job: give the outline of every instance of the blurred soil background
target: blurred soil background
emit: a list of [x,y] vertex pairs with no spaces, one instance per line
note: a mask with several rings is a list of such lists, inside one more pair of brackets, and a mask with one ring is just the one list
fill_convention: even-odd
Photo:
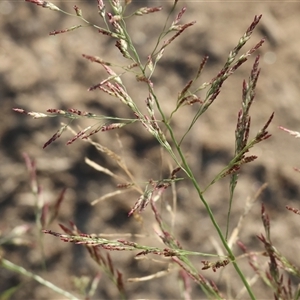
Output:
[[[96,55],[107,61],[127,64],[114,45],[115,41],[98,33],[96,29],[89,27],[54,36],[48,36],[50,31],[64,29],[82,23],[75,18],[21,1],[2,1],[0,3],[0,98],[1,104],[0,151],[0,232],[3,237],[18,225],[30,225],[30,232],[25,234],[28,245],[4,245],[1,250],[4,257],[45,278],[62,288],[79,295],[74,284],[73,276],[94,276],[100,271],[101,277],[94,299],[118,299],[117,291],[88,255],[82,246],[64,243],[52,236],[43,236],[47,272],[42,267],[43,261],[35,227],[34,197],[30,191],[30,182],[22,154],[26,153],[35,160],[44,201],[53,203],[63,188],[68,188],[57,220],[46,229],[62,232],[57,223],[68,225],[69,220],[73,221],[81,231],[88,233],[119,234],[113,238],[122,238],[124,233],[144,234],[143,238],[133,236],[126,239],[149,245],[164,246],[155,236],[153,214],[149,206],[142,214],[143,222],[126,216],[140,195],[133,192],[107,199],[91,207],[91,201],[116,190],[117,182],[87,165],[84,161],[86,157],[126,178],[115,162],[88,143],[80,140],[68,146],[64,145],[73,135],[68,131],[43,151],[42,146],[66,120],[59,118],[34,119],[11,111],[16,107],[32,111],[44,112],[49,108],[75,108],[97,114],[133,118],[132,113],[117,100],[99,91],[87,92],[88,88],[107,77],[100,65],[85,60],[81,54]],[[242,168],[232,209],[231,230],[235,227],[244,209],[247,198],[252,197],[263,183],[267,182],[268,186],[247,217],[239,237],[251,251],[263,251],[263,246],[255,236],[264,233],[260,215],[262,201],[271,217],[271,232],[274,245],[299,268],[298,254],[300,242],[299,217],[285,210],[286,204],[300,209],[299,196],[300,176],[292,167],[300,167],[299,142],[278,129],[279,125],[295,130],[300,130],[300,79],[299,75],[300,61],[300,3],[287,1],[251,1],[241,2],[179,1],[177,11],[183,6],[188,6],[182,22],[198,21],[167,48],[153,78],[154,85],[163,108],[169,113],[174,109],[178,93],[194,75],[204,55],[209,55],[209,60],[199,82],[208,81],[215,76],[225,63],[229,52],[237,43],[256,15],[263,14],[260,24],[242,53],[254,46],[261,38],[266,37],[265,45],[259,50],[261,73],[258,83],[256,99],[251,111],[252,119],[251,138],[263,126],[273,111],[275,117],[269,129],[273,137],[251,149],[251,154],[259,156],[257,160]],[[234,156],[234,134],[237,116],[241,103],[242,80],[248,78],[254,60],[252,56],[236,73],[226,81],[217,100],[198,122],[186,139],[184,148],[203,188]],[[171,161],[165,153],[162,158],[158,144],[141,125],[135,124],[120,130],[96,134],[93,139],[120,155],[143,189],[150,178],[157,180],[168,174]],[[186,180],[177,184],[177,211],[174,231],[184,249],[201,252],[216,253],[215,243],[218,239],[203,206]],[[140,7],[162,5],[163,12],[132,18],[128,22],[128,29],[144,63],[153,48],[173,1],[133,1],[127,13]],[[179,289],[176,271],[170,271],[170,275],[148,281],[126,283],[126,290],[130,299],[179,299]],[[160,264],[148,258],[136,260],[133,253],[111,253],[114,265],[123,275],[124,280],[150,275],[168,269],[168,260],[153,256]],[[62,299],[60,295],[34,281],[0,268],[0,293],[13,286],[21,285],[11,299]],[[222,229],[225,230],[229,193],[229,179],[225,178],[206,191],[206,197]],[[225,283],[219,287],[226,295],[229,288],[234,298],[243,285],[230,264],[223,272],[201,271],[202,276]],[[55,1],[56,5],[72,14],[75,3],[81,8],[85,18],[96,24],[102,24],[97,12],[97,1]],[[178,137],[184,133],[198,106],[183,107],[175,116],[172,124]],[[143,111],[147,92],[145,84],[136,82],[134,75],[124,77],[130,94]],[[171,224],[171,218],[166,205],[172,205],[172,193],[167,193],[158,207],[164,218]],[[272,293],[258,281],[253,287],[258,299],[272,299]],[[206,299],[200,289],[192,283],[192,299]],[[72,122],[73,129],[94,124],[93,120]],[[245,261],[240,261],[246,276],[253,277],[254,272]],[[198,259],[192,259],[199,270],[203,267]],[[236,246],[235,253],[242,253]],[[300,283],[293,279],[293,286]]]

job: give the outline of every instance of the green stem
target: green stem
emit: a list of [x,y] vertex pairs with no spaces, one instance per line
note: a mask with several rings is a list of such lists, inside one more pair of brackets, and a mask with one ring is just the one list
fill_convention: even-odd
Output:
[[6,269],[11,270],[15,272],[26,276],[35,280],[45,286],[60,294],[69,299],[75,300],[79,300],[79,298],[78,298],[66,291],[56,286],[55,285],[39,276],[28,271],[22,267],[15,264],[3,258],[2,258],[0,262],[1,266],[5,268]]
[[228,240],[229,229],[229,225],[230,221],[231,211],[233,199],[233,197],[236,185],[237,185],[238,174],[234,174],[231,176],[230,187],[229,203],[227,217],[226,231],[226,235],[225,233],[226,240]]
[[248,283],[246,279],[235,260],[235,257],[224,236],[219,226],[216,221],[212,211],[210,207],[204,198],[199,186],[194,176],[192,171],[189,166],[181,150],[181,149],[176,140],[172,129],[170,125],[166,123],[167,128],[169,132],[181,159],[186,173],[192,182],[197,192],[200,199],[204,205],[206,210],[208,213],[212,223],[216,230],[222,242],[222,243],[226,250],[230,259],[233,264],[243,283],[248,292],[251,299],[255,300],[255,297],[252,292],[251,288]]

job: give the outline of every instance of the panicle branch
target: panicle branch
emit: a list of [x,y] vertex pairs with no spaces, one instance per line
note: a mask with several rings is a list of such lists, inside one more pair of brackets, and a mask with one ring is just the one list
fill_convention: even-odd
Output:
[[61,9],[60,9],[55,5],[50,2],[41,0],[26,0],[24,1],[29,2],[35,4],[39,6],[42,6],[43,8],[47,8],[51,10],[57,11],[61,11]]
[[300,132],[296,131],[293,131],[286,128],[282,126],[279,126],[279,130],[280,129],[288,133],[296,138],[300,138]]

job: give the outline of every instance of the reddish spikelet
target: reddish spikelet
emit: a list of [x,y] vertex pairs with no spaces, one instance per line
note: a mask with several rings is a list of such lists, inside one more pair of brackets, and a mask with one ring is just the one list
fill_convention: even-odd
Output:
[[82,54],[83,57],[91,61],[91,62],[95,62],[101,64],[101,65],[105,65],[109,66],[112,64],[103,60],[97,56],[93,56],[84,54]]
[[27,116],[28,112],[23,109],[19,108],[13,108],[13,111],[23,114],[26,114]]
[[253,155],[250,156],[246,157],[245,157],[241,160],[241,164],[243,164],[251,162],[255,160],[256,158],[257,160],[257,156]]
[[158,7],[143,7],[137,10],[134,14],[138,16],[142,16],[143,15],[152,13],[157,12],[162,10],[162,7],[160,6]]
[[137,244],[133,242],[121,239],[118,239],[117,241],[122,244],[128,246],[132,246],[130,247],[136,248],[137,246]]
[[190,80],[185,86],[181,92],[180,93],[178,97],[178,99],[180,99],[184,96],[185,96],[186,93],[192,84],[193,82],[193,80]]
[[231,262],[227,259],[223,259],[225,260],[218,261],[216,262],[213,268],[213,271],[216,272],[216,270],[222,267],[224,267],[230,263]]
[[115,97],[119,99],[122,102],[127,105],[133,110],[136,110],[135,105],[130,97],[126,91],[117,83],[113,84],[109,82],[108,81],[105,85],[108,87]]
[[181,167],[178,167],[174,169],[171,173],[171,177],[170,177],[172,180],[177,178],[176,174],[181,170]]
[[232,67],[227,70],[225,74],[227,75],[225,76],[226,78],[230,75],[234,73],[241,65],[247,61],[247,57],[243,57],[241,58],[235,63],[234,64]]
[[176,25],[171,29],[178,31],[175,35],[168,40],[163,43],[162,49],[165,48],[174,40],[185,30],[189,27],[195,24],[196,22],[194,21],[183,25]]
[[181,106],[182,104],[193,105],[193,104],[198,102],[201,103],[203,103],[199,100],[201,99],[199,98],[195,95],[191,95],[187,96],[183,98],[179,101],[178,106]]
[[[272,275],[273,279],[278,279],[279,277],[279,272],[277,263],[274,255],[271,255],[269,256],[270,260],[269,266],[271,275]],[[282,276],[279,280],[279,282],[281,281],[282,283]],[[271,254],[270,252],[269,254]],[[274,254],[273,252],[272,254]]]
[[244,253],[247,253],[247,248],[244,243],[240,242],[242,241],[238,241],[236,242],[237,244]]
[[260,270],[257,266],[257,265],[250,261],[249,260],[249,264],[251,267],[256,273],[256,274],[260,275]]
[[104,64],[102,62],[102,65],[105,70],[108,74],[109,75],[113,77],[117,77],[117,74],[108,66],[110,65]]
[[101,246],[99,243],[95,245],[100,245],[103,249],[111,251],[124,251],[129,249],[126,247],[122,247],[114,245],[105,244],[101,244]]
[[175,250],[168,248],[164,248],[163,251],[163,255],[166,257],[171,257],[178,256],[178,254]]
[[99,11],[103,11],[105,8],[105,6],[103,0],[97,0],[98,6]]
[[265,211],[265,208],[263,204],[262,205],[261,212],[261,216],[262,220],[265,230],[266,234],[268,239],[270,239],[270,220],[268,215]]
[[101,130],[102,132],[112,130],[121,128],[126,125],[128,124],[125,123],[114,123],[107,125],[103,125],[101,128]]
[[201,262],[203,265],[202,270],[205,270],[210,268],[211,267],[211,263],[209,261],[205,260],[201,260]]
[[249,86],[246,81],[247,80],[243,80],[242,94],[242,98],[243,100],[246,99],[247,95],[247,91],[249,87]]
[[230,261],[227,259],[223,259],[225,260],[221,260],[216,262],[210,262],[206,260],[202,260],[201,262],[202,262],[204,266],[203,265],[202,270],[206,270],[212,268],[213,271],[216,272],[216,270],[222,267],[224,267],[229,264]]
[[[235,132],[236,140],[236,153],[238,153],[243,150],[246,145],[248,140],[251,121],[251,120],[250,116],[244,113],[242,109],[238,112],[237,124]],[[246,133],[247,130],[247,135]]]
[[123,280],[123,276],[122,273],[120,273],[117,269],[117,287],[119,291],[123,294],[125,293],[125,289]]
[[160,198],[162,194],[171,184],[170,180],[169,182],[158,182],[158,183],[154,185],[154,190],[155,194],[152,197],[154,201],[156,201]]
[[178,23],[181,19],[183,15],[186,11],[186,7],[183,7],[177,15],[173,23],[171,24],[174,25],[178,24]]
[[117,35],[110,31],[102,28],[98,30],[98,32],[104,35],[114,37],[119,37]]
[[46,1],[38,0],[26,0],[24,1],[29,2],[45,8],[47,8],[51,10],[57,11],[61,11],[60,10],[58,7],[51,3]]
[[155,114],[154,111],[154,99],[152,95],[150,94],[146,99],[145,101],[149,114],[153,119]]
[[215,87],[220,85],[221,81],[222,83],[222,78],[223,78],[226,72],[226,71],[224,68],[217,74],[218,75],[211,79],[212,80],[208,83],[210,84],[214,84],[215,86]]
[[101,85],[107,84],[107,81],[110,79],[106,79],[104,80],[98,84],[93,86],[88,89],[88,91],[92,91],[99,88],[100,89],[111,96],[115,96],[115,93],[104,87]]
[[25,114],[31,116],[35,119],[41,118],[48,117],[48,115],[43,113],[35,112],[28,112],[23,109],[17,108],[13,108],[13,111],[23,114]]
[[239,172],[240,168],[241,168],[239,164],[238,163],[234,165],[226,171],[222,173],[223,174],[219,177],[222,178],[223,178],[229,175],[235,174],[235,173]]
[[274,112],[273,112],[264,126],[259,132],[256,137],[257,142],[259,142],[263,140],[267,139],[272,135],[267,133],[269,132],[265,131],[271,122],[274,116]]
[[61,234],[54,232],[50,230],[42,230],[43,233],[53,235],[53,236],[61,238],[63,236]]
[[148,78],[143,75],[136,75],[136,78],[137,82],[145,82],[151,86],[152,87],[153,87],[153,83],[151,82],[149,78]]
[[161,132],[161,130],[156,119],[155,120],[154,116],[151,116],[151,122],[150,120],[151,125],[155,131],[160,132]]
[[62,115],[67,113],[63,110],[57,109],[53,108],[55,109],[47,109],[46,111],[50,113],[62,114]]
[[90,131],[87,135],[82,136],[82,139],[87,139],[91,136],[97,133],[101,130],[102,126],[103,125],[99,126],[94,130]]
[[[259,22],[262,16],[263,15],[258,16],[256,15],[253,22],[252,23],[248,28],[243,36],[239,41],[238,45],[231,51],[229,56],[230,58],[228,62],[231,63],[234,59],[240,50],[250,38],[253,32],[253,31]],[[246,53],[246,56],[248,56],[260,47],[262,44],[262,42],[263,44],[262,39],[255,47],[250,50],[248,55]],[[259,45],[260,43],[260,46]]]
[[64,33],[72,31],[78,28],[82,27],[82,25],[77,25],[66,29],[60,30],[55,30],[50,32],[49,35],[55,35]]
[[127,43],[120,39],[121,40],[117,40],[115,44],[115,45],[119,50],[123,56],[123,57],[128,58],[130,58],[130,56],[127,50]]
[[262,39],[252,48],[246,53],[246,55],[250,55],[261,47],[265,41],[264,37],[263,39]]
[[242,131],[243,127],[243,118],[244,116],[243,111],[241,108],[238,113],[237,122],[236,130],[236,134],[240,133]]
[[196,103],[198,103],[202,104],[203,102],[204,101],[200,99],[200,98],[195,95],[189,95],[181,99],[178,103],[178,107],[185,104],[186,105],[192,105]]
[[24,1],[29,2],[35,4],[39,6],[45,7],[46,3],[46,1],[38,0],[26,0]]
[[76,5],[73,6],[73,7],[77,16],[82,17],[82,12],[80,8]]
[[93,114],[85,111],[81,111],[77,109],[71,108],[67,110],[69,111],[67,112],[73,113],[71,114],[75,114],[81,116],[87,116],[91,117],[92,116],[96,116]]
[[144,255],[148,255],[150,253],[160,255],[160,252],[159,252],[155,250],[146,250],[142,251],[138,253],[135,255],[136,257]]
[[267,241],[263,234],[259,235],[257,235],[257,238],[265,244],[267,243]]
[[127,65],[125,68],[129,70],[134,68],[138,66],[138,63],[132,63],[134,64]]
[[248,36],[252,34],[253,31],[259,22],[262,16],[262,14],[260,15],[255,15],[254,19],[252,23],[249,27],[246,32],[246,36],[247,34]]
[[44,149],[53,142],[58,139],[66,128],[68,126],[64,125],[43,145],[43,149]]
[[209,57],[207,56],[205,56],[202,60],[200,64],[197,72],[196,79],[198,79],[201,74],[203,69],[204,69],[204,67],[207,62]]
[[139,213],[143,211],[149,203],[150,199],[152,195],[152,191],[148,191],[146,192],[138,198],[138,200],[130,211],[129,210],[128,217],[129,217],[136,211],[140,212]]
[[107,14],[109,21],[115,29],[117,33],[123,36],[123,31],[122,27],[118,24],[118,21],[120,21],[120,16],[116,15],[115,16],[110,13],[107,13]]
[[294,212],[296,214],[300,215],[300,210],[289,206],[286,206],[286,210],[287,209],[290,211]]
[[215,99],[216,99],[220,92],[221,87],[224,81],[223,81],[221,82],[220,82],[219,86],[215,92],[213,92],[213,93],[210,97],[205,105],[205,107],[207,107],[212,103],[213,103]]
[[135,185],[132,183],[124,183],[122,184],[117,184],[117,188],[124,189],[130,188],[131,187]]
[[259,60],[260,56],[258,54],[253,65],[250,76],[250,81],[253,82],[253,89],[255,89],[256,85],[256,83],[258,79],[260,73],[260,69],[258,68],[259,64]]

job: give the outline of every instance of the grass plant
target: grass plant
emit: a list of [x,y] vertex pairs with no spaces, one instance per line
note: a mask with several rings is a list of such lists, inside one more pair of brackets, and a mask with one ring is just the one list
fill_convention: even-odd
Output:
[[[173,100],[173,108],[171,113],[166,113],[163,108],[152,79],[157,67],[168,53],[168,47],[195,24],[195,20],[183,24],[182,19],[188,8],[180,7],[180,1],[174,0],[161,32],[157,36],[154,48],[149,50],[149,57],[142,57],[126,25],[139,17],[147,18],[151,14],[159,14],[164,7],[158,6],[139,8],[132,13],[127,13],[132,4],[130,0],[125,1],[113,0],[106,1],[98,0],[97,5],[100,25],[93,24],[84,18],[84,14],[78,6],[74,5],[74,14],[64,11],[54,4],[46,1],[36,0],[25,0],[43,8],[77,18],[80,24],[66,29],[52,31],[49,35],[66,34],[71,31],[79,30],[94,30],[96,34],[104,35],[114,40],[115,46],[127,62],[122,66],[90,54],[82,54],[83,58],[98,65],[105,70],[108,76],[89,88],[89,92],[102,92],[118,100],[120,105],[126,106],[132,117],[99,115],[76,108],[66,109],[45,107],[45,112],[28,111],[23,108],[14,108],[14,111],[35,118],[62,118],[67,121],[44,143],[43,148],[48,147],[59,139],[66,130],[73,132],[73,136],[66,142],[71,148],[74,142],[80,140],[90,143],[98,150],[112,159],[128,177],[124,180],[107,168],[86,158],[86,163],[101,172],[121,181],[116,191],[102,197],[110,198],[132,189],[137,194],[136,202],[128,213],[129,218],[141,216],[145,210],[151,210],[159,230],[156,233],[164,246],[159,247],[131,241],[125,237],[121,239],[105,239],[101,235],[81,232],[73,222],[68,225],[59,224],[63,232],[54,232],[46,227],[58,217],[60,205],[64,197],[64,189],[51,209],[40,200],[40,193],[36,179],[35,166],[27,155],[25,159],[30,173],[32,192],[36,199],[36,226],[42,254],[46,251],[43,247],[41,234],[50,234],[65,242],[80,244],[86,248],[92,258],[117,289],[120,299],[131,299],[135,296],[126,294],[126,281],[110,256],[110,251],[119,251],[120,255],[125,251],[130,251],[135,257],[153,255],[166,258],[177,271],[183,286],[182,298],[190,300],[190,280],[201,288],[203,295],[211,299],[228,299],[230,294],[218,287],[222,284],[207,280],[205,272],[210,269],[216,272],[225,272],[229,265],[233,266],[241,284],[235,299],[249,298],[256,299],[255,288],[251,279],[247,278],[239,263],[243,259],[247,259],[256,279],[260,278],[274,293],[274,299],[299,299],[300,289],[293,290],[291,280],[284,281],[281,269],[299,279],[300,272],[279,253],[271,242],[270,221],[263,205],[261,215],[266,234],[258,236],[258,242],[262,243],[264,251],[258,252],[249,251],[238,237],[245,218],[264,189],[265,185],[245,205],[245,210],[237,225],[231,224],[232,209],[235,204],[234,197],[240,174],[240,169],[258,158],[250,153],[251,149],[271,137],[268,128],[274,116],[272,112],[258,132],[252,134],[250,110],[254,104],[255,92],[260,72],[258,51],[264,43],[264,39],[257,41],[255,45],[245,50],[248,42],[261,19],[261,15],[255,16],[249,26],[233,48],[220,71],[208,82],[201,82],[208,56],[199,59],[197,71],[178,92],[178,98]],[[192,129],[197,126],[199,118],[213,105],[218,105],[217,101],[224,82],[253,56],[255,55],[248,79],[243,80],[241,106],[237,113],[234,151],[231,159],[204,187],[201,178],[196,178],[194,168],[184,150],[184,144]],[[184,183],[190,181],[198,196],[197,201],[201,202],[219,239],[219,244],[223,254],[201,252],[201,247],[197,249],[184,249],[171,227],[161,213],[159,207],[166,190],[171,190],[175,200],[170,210],[176,215],[176,186],[179,181]],[[169,176],[157,179],[150,179],[142,186],[119,155],[107,147],[92,140],[95,134],[115,130],[121,130],[126,126],[134,126],[138,123],[142,124],[146,134],[150,135],[156,140],[165,156],[169,156],[172,162]],[[227,211],[227,220],[225,228],[220,228],[206,195],[207,189],[214,189],[214,184],[226,177],[230,178],[228,203],[223,203]],[[71,299],[76,297],[55,287],[28,271],[2,257],[1,266],[30,277]],[[185,133],[181,136],[174,130],[173,121],[185,106],[193,106],[194,116],[186,126]],[[125,75],[146,91],[148,95],[142,108],[123,81]],[[82,119],[90,119],[90,125],[75,133],[72,124]],[[269,268],[265,271],[256,259],[264,256],[269,258]],[[87,300],[94,294],[99,280],[95,277],[90,292],[85,296]],[[245,254],[238,256],[233,248],[237,243]],[[196,265],[191,257],[198,257],[200,262]],[[165,276],[167,272],[152,277]],[[202,271],[198,268],[202,262]],[[297,213],[296,209],[288,208]],[[190,217],[186,216],[187,223]]]

